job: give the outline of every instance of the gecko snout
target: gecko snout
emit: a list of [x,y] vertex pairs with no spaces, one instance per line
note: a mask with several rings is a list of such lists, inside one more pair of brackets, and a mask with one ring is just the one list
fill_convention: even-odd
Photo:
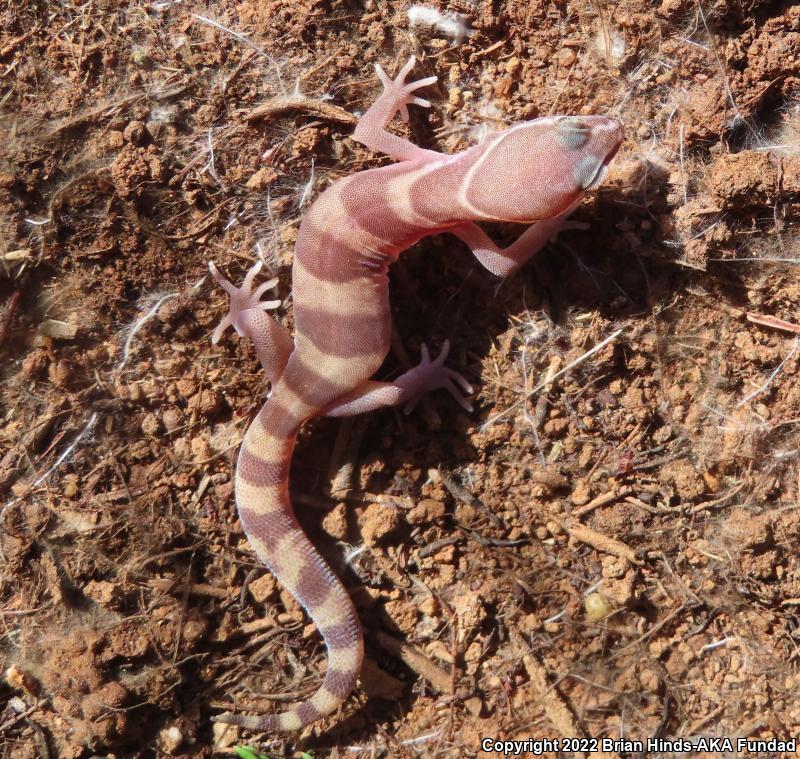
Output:
[[580,156],[573,166],[573,176],[578,186],[584,191],[588,191],[600,185],[606,176],[608,165],[616,154],[622,142],[624,135],[624,124],[618,119],[613,117],[597,116],[583,117],[582,121],[591,133],[579,150]]
[[599,120],[593,131],[593,135],[596,135],[597,142],[605,156],[603,161],[607,166],[616,154],[624,138],[624,124],[619,118],[613,117],[597,117]]

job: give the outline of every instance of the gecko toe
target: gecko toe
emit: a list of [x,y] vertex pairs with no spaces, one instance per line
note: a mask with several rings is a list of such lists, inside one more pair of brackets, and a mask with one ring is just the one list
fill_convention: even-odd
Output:
[[410,72],[413,68],[416,62],[416,57],[412,54],[409,59],[406,63],[401,69],[398,73],[395,79],[395,83],[399,85],[403,85],[405,81],[405,78]]

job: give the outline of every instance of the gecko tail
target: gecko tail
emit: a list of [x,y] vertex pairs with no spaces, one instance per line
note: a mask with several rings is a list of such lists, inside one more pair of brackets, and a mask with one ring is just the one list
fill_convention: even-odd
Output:
[[260,558],[307,612],[322,636],[327,649],[328,663],[326,675],[319,689],[307,700],[282,713],[257,717],[226,713],[216,717],[215,721],[242,726],[252,730],[278,732],[298,730],[339,708],[353,689],[360,673],[363,655],[363,640],[360,623],[349,594],[309,540],[296,519],[290,501],[288,485],[290,465],[298,430],[302,421],[285,409],[276,393],[265,405],[253,421],[244,437],[237,464],[235,487],[239,517],[249,541]]

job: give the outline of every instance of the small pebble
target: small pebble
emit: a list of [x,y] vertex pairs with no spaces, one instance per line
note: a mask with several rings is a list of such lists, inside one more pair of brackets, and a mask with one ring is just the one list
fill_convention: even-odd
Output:
[[602,621],[611,611],[611,607],[605,597],[599,593],[595,592],[588,595],[584,600],[584,604],[586,613],[589,618],[594,621]]

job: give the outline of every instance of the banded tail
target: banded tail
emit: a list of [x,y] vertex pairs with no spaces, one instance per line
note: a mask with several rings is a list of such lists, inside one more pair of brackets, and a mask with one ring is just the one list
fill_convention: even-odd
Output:
[[226,713],[215,717],[215,721],[238,725],[257,731],[292,731],[297,730],[337,710],[353,689],[360,673],[363,654],[363,641],[360,623],[350,596],[309,540],[295,518],[289,496],[288,481],[292,455],[299,428],[308,416],[291,413],[278,398],[283,395],[278,389],[263,407],[246,432],[239,454],[235,480],[235,489],[239,517],[248,539],[260,558],[303,607],[317,627],[327,647],[328,665],[323,683],[311,698],[282,713],[257,717]]

